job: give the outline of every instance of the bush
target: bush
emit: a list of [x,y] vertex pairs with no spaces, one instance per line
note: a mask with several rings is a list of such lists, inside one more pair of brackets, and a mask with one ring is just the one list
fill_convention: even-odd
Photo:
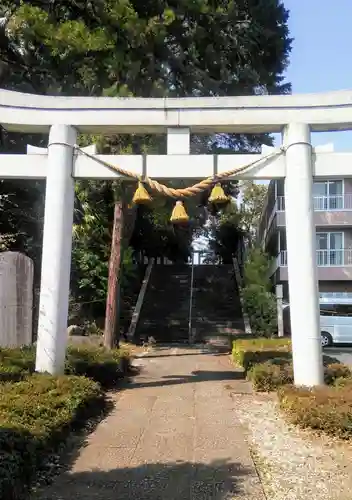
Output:
[[289,360],[280,358],[274,358],[276,359],[252,366],[248,373],[248,378],[253,384],[255,390],[259,392],[270,392],[286,384],[293,384],[293,369],[292,364]]
[[35,363],[35,357],[33,347],[25,347],[23,348],[16,348],[12,349],[6,348],[0,348],[0,382],[13,381],[18,381],[34,371]]
[[8,500],[17,500],[21,499],[47,455],[58,448],[70,428],[74,425],[81,425],[88,416],[102,409],[104,402],[104,397],[98,384],[86,378],[73,376],[64,376],[56,378],[48,375],[34,375],[26,380],[14,383],[4,383],[0,385],[0,498]]
[[[267,362],[255,365],[248,371],[248,379],[251,380],[256,391],[261,392],[268,392],[273,391],[284,385],[293,384],[294,379],[292,361],[287,359],[275,358]],[[345,365],[338,363],[329,364],[329,359],[324,359],[324,374],[325,384],[332,385],[336,383],[343,385],[345,380],[350,380],[352,375],[350,369]]]
[[297,388],[292,386],[285,386],[279,389],[278,393],[281,408],[284,412],[291,423],[298,425],[303,428],[310,428],[316,430],[323,431],[330,435],[340,438],[352,438],[352,380],[346,381],[342,386],[327,386],[318,388],[310,389]]
[[104,388],[111,387],[119,380],[125,376],[129,369],[130,365],[129,356],[127,352],[119,349],[109,351],[103,348],[87,347],[81,347],[77,348],[68,348],[67,358],[65,372],[68,374],[81,375],[92,379],[100,383]]
[[252,333],[256,335],[262,335],[266,337],[270,337],[277,333],[277,308],[275,296],[260,285],[253,284],[243,288],[243,295],[244,307],[249,317]]
[[[104,387],[111,387],[129,371],[129,358],[128,353],[120,349],[108,351],[103,348],[83,346],[81,347],[69,347],[67,351],[66,365],[65,370],[66,374],[86,376],[98,382]],[[34,347],[20,349],[0,349],[0,381],[18,381],[26,377],[35,370],[35,351]]]
[[253,334],[269,337],[277,333],[277,314],[276,297],[270,292],[272,285],[269,276],[269,272],[271,261],[268,255],[260,248],[254,247],[249,252],[244,267],[244,287],[242,290],[243,294],[244,306],[249,318]]
[[331,364],[327,364],[324,368],[324,379],[326,384],[329,385],[335,384],[337,380],[349,379],[352,375],[351,371],[349,367],[341,363],[333,363]]
[[244,368],[246,373],[253,365],[266,362],[267,361],[274,358],[280,358],[291,359],[292,356],[291,351],[291,342],[289,339],[281,338],[272,339],[264,338],[254,338],[250,339],[237,340],[233,342],[232,356],[235,363]]

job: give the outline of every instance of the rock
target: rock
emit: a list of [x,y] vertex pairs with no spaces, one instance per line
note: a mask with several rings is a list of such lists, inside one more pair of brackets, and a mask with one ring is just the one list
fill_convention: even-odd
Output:
[[68,336],[82,336],[84,333],[83,328],[79,326],[75,325],[71,325],[67,328],[67,332]]

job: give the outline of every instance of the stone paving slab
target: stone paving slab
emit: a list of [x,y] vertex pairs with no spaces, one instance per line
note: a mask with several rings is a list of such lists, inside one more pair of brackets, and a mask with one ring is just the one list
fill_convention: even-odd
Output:
[[149,353],[137,361],[142,371],[121,393],[112,396],[114,409],[87,439],[86,446],[82,448],[70,470],[58,476],[52,485],[33,495],[33,500],[227,500],[235,499],[252,500],[264,500],[264,494],[250,454],[244,431],[236,417],[236,409],[229,393],[238,391],[242,393],[250,390],[248,384],[241,379],[241,374],[233,369],[227,356],[189,348],[171,348]]

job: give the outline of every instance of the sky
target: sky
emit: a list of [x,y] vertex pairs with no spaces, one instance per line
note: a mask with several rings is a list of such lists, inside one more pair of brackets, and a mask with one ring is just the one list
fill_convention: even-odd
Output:
[[[352,89],[352,67],[351,60],[352,38],[352,0],[283,0],[284,5],[290,12],[289,24],[290,36],[294,38],[290,58],[290,63],[286,73],[286,80],[292,84],[292,93],[302,93],[321,92]],[[334,143],[335,151],[341,151],[352,150],[352,131],[344,132],[322,133],[312,133],[312,141],[314,145],[326,144],[330,142]]]

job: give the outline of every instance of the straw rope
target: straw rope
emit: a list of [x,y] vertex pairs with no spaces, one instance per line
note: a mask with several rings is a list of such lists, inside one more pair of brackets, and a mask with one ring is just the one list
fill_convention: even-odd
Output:
[[148,185],[153,190],[170,197],[175,198],[186,198],[194,196],[208,189],[216,183],[229,177],[234,175],[236,176],[251,169],[258,164],[276,156],[282,155],[285,151],[285,149],[281,148],[265,156],[262,156],[249,164],[231,169],[227,171],[208,177],[193,185],[185,188],[180,188],[176,189],[165,185],[147,176],[145,177],[117,166],[111,164],[99,158],[84,151],[79,146],[75,145],[74,148],[80,153],[116,172],[125,177],[134,179]]

